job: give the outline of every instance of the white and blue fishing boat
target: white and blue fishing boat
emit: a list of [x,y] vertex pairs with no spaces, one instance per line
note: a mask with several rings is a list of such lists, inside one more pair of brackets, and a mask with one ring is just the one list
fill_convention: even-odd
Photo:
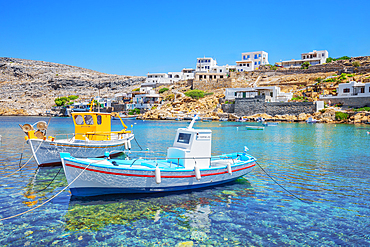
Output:
[[122,193],[150,193],[176,191],[200,188],[224,183],[232,181],[252,171],[255,165],[256,159],[245,152],[249,149],[245,148],[244,152],[240,152],[215,156],[211,156],[211,141],[212,131],[208,129],[194,129],[195,117],[187,128],[178,128],[173,146],[168,148],[166,157],[151,159],[137,158],[139,159],[109,159],[109,153],[106,153],[106,158],[77,158],[73,157],[68,153],[61,153],[61,157],[64,170],[72,195],[77,196],[91,196]]

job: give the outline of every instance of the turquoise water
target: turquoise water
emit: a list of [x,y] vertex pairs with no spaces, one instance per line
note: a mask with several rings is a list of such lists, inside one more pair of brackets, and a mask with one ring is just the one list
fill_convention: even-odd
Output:
[[[228,184],[200,190],[168,194],[107,196],[83,199],[72,197],[68,190],[40,208],[16,218],[0,221],[0,245],[18,246],[180,246],[186,243],[195,246],[370,246],[370,175],[369,171],[370,155],[369,150],[370,136],[365,133],[370,130],[370,126],[338,125],[294,123],[283,123],[260,130],[246,130],[244,124],[227,122],[195,123],[196,128],[210,128],[213,132],[213,154],[242,151],[245,145],[266,172],[285,188],[302,200],[293,197],[272,181],[259,167],[243,178]],[[2,138],[0,150],[0,218],[11,216],[25,211],[39,205],[60,191],[67,185],[63,171],[60,167],[38,169],[32,158],[26,167],[12,176],[6,177],[18,169],[20,157],[23,151],[22,165],[32,156],[28,147],[24,142],[24,134],[17,124],[34,123],[40,120],[48,121],[48,118],[34,117],[0,117],[0,134]],[[126,125],[132,125],[138,143],[149,150],[165,152],[167,147],[172,145],[176,129],[187,126],[188,122],[150,121],[127,120]],[[71,118],[52,118],[48,135],[74,132]],[[119,121],[114,121],[114,130],[120,130]],[[133,150],[141,150],[133,141]]]

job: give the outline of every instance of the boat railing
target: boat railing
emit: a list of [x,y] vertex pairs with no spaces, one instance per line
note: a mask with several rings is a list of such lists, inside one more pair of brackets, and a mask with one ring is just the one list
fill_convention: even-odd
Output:
[[[197,159],[198,160],[202,160],[206,159],[209,160],[209,167],[218,167],[216,166],[212,166],[212,161],[223,160],[231,160],[233,165],[234,164],[236,160],[240,157],[241,153],[235,156],[220,156],[198,157],[170,157],[172,158],[166,157],[147,157],[146,155],[143,157],[134,158],[132,163],[130,166],[134,165],[136,161],[141,159],[148,160],[146,159],[155,160],[177,160],[177,164],[175,161],[174,163],[170,162],[170,168],[172,164],[173,164],[178,167],[180,166],[180,160],[194,160],[196,164]],[[165,154],[165,152],[161,152],[147,151],[141,150],[143,151],[125,151],[126,155],[128,153],[139,153],[152,154],[156,154],[160,153]]]

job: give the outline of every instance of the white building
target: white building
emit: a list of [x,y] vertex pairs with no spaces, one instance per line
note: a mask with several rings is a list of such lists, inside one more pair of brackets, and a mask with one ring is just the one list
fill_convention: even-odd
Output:
[[329,51],[324,50],[318,51],[314,50],[314,51],[306,53],[302,53],[301,55],[301,59],[297,60],[291,59],[293,60],[282,61],[281,64],[284,67],[301,67],[301,66],[304,62],[308,62],[312,65],[322,64],[326,63],[326,59],[329,57],[328,52]]
[[225,100],[234,100],[237,98],[253,98],[256,96],[261,95],[265,95],[266,97],[266,101],[269,102],[288,102],[293,97],[293,93],[284,93],[280,92],[280,88],[275,86],[271,86],[267,87],[263,87],[245,88],[227,88],[225,94]]
[[211,67],[216,67],[217,65],[217,61],[214,59],[209,57],[205,57],[203,58],[197,58],[197,62],[195,71],[198,72],[209,72],[211,69]]
[[244,71],[251,71],[259,67],[259,66],[269,64],[268,59],[268,53],[264,51],[258,51],[254,52],[248,52],[242,53],[242,60],[240,61],[236,61],[236,69],[241,72]]
[[177,72],[161,73],[148,73],[146,78],[145,83],[142,84],[142,87],[147,87],[145,86],[154,87],[162,85],[171,84],[179,81],[182,80],[194,79],[194,69],[189,69],[184,68],[181,72]]
[[149,110],[154,106],[156,106],[160,104],[161,99],[160,95],[155,93],[155,89],[154,91],[153,88],[149,87],[141,87],[139,92],[136,92],[132,94],[133,96],[132,103],[126,105],[126,109],[135,109],[133,108],[141,109],[145,109]]
[[366,97],[370,97],[370,83],[364,83],[352,81],[348,83],[342,83],[338,85],[337,94],[337,96],[327,95],[320,95],[320,98],[329,100],[330,99],[351,98]]

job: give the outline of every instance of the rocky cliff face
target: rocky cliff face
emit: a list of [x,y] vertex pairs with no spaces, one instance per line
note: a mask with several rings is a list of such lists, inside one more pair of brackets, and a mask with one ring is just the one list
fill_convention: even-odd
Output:
[[38,115],[44,113],[54,105],[54,99],[57,97],[73,95],[79,95],[81,100],[87,100],[99,94],[103,97],[113,97],[115,93],[127,92],[138,85],[144,82],[145,77],[140,77],[116,75],[106,74],[91,70],[68,65],[39,61],[2,57],[0,60],[0,115]]

